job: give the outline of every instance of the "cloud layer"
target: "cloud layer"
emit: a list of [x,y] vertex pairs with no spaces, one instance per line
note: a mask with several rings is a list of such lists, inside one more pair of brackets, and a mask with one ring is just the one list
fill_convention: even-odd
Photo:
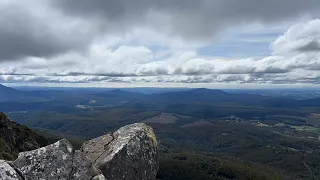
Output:
[[[27,2],[0,0],[0,82],[29,83],[106,83],[110,82],[123,83],[236,83],[271,84],[294,84],[299,83],[320,84],[320,22],[319,18],[320,1],[316,0],[276,0],[258,2],[254,0],[232,1],[216,0],[183,1],[173,0],[135,0],[131,1],[123,0],[94,0],[90,1],[82,0],[35,0]],[[225,57],[217,57],[213,54],[204,56],[198,50],[222,39],[233,33],[252,33],[261,31],[266,27],[285,27],[291,22],[296,22],[270,44],[270,55],[263,57],[251,57],[249,53],[246,58],[239,58],[227,59],[227,51]]]

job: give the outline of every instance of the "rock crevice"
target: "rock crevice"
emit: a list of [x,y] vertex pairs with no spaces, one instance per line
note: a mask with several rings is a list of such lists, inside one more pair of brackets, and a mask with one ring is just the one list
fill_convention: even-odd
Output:
[[148,126],[142,123],[137,123],[123,127],[111,134],[107,134],[97,138],[88,141],[84,143],[80,150],[74,150],[70,142],[68,142],[65,138],[51,145],[34,150],[20,153],[18,157],[15,161],[6,161],[0,160],[0,179],[9,180],[15,180],[44,179],[51,180],[55,179],[64,180],[155,180],[158,168],[157,159],[157,146],[153,130]]
[[11,167],[15,172],[20,179],[22,180],[26,180],[25,176],[23,174],[19,169],[15,167],[9,162],[8,165],[11,166]]

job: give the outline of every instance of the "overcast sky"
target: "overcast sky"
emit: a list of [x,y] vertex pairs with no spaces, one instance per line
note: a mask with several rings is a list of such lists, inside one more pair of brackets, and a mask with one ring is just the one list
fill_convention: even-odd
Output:
[[320,0],[270,0],[266,1],[246,0],[112,0],[0,0],[0,83],[13,83],[25,85],[38,84],[59,86],[77,84],[84,86],[109,86],[117,84],[123,86],[181,86],[188,87],[225,85],[229,87],[242,86],[302,85],[320,84]]

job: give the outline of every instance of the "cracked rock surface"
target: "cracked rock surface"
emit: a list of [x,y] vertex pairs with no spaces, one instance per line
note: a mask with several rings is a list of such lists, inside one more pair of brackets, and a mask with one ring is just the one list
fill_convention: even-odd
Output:
[[0,160],[0,179],[7,180],[22,180],[25,178],[22,178],[18,172],[6,162],[2,160]]
[[67,140],[63,139],[51,145],[34,150],[20,153],[18,157],[15,161],[6,161],[0,160],[0,179],[5,180],[92,180],[155,180],[158,168],[157,159],[157,142],[152,129],[148,126],[142,123],[131,124],[133,125],[124,126],[112,134],[107,134],[103,136],[90,140],[83,144],[81,150],[75,151],[72,146]]
[[112,134],[99,137],[83,144],[81,151],[90,159],[94,166],[101,170],[107,179],[114,180],[151,180],[155,179],[158,168],[157,159],[157,142],[152,129],[148,126],[142,123],[138,123],[134,124],[128,125],[121,128]]

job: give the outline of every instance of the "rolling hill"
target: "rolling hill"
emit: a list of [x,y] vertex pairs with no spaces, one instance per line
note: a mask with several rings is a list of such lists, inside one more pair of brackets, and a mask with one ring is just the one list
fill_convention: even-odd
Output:
[[22,97],[23,93],[22,92],[12,88],[4,86],[0,84],[0,102],[3,101],[11,101],[16,100]]

